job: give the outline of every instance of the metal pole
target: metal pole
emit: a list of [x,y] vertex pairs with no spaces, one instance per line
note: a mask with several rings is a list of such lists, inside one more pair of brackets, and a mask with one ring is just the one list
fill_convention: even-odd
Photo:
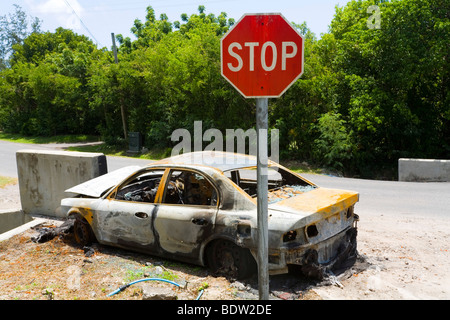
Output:
[[[123,99],[122,97],[120,98],[121,104],[121,114],[123,127],[124,137],[125,140],[128,140],[127,129],[125,117],[125,113]],[[115,37],[114,33],[111,33],[112,42],[113,46],[113,51],[116,65],[118,63],[117,49],[115,41]]]
[[257,139],[257,220],[258,242],[258,275],[259,297],[260,300],[269,300],[269,284],[268,261],[268,170],[268,98],[256,98],[256,117]]
[[111,33],[112,42],[113,52],[115,60],[115,63],[118,64],[117,48],[116,45],[115,41],[115,37],[114,33]]

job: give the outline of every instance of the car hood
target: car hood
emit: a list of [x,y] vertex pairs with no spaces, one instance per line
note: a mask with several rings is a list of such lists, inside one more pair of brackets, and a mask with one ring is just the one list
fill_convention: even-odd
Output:
[[139,166],[128,166],[122,168],[100,176],[65,190],[65,192],[73,193],[93,197],[100,197],[103,193],[119,183],[132,174],[142,168]]
[[319,212],[322,216],[327,216],[332,215],[345,209],[356,203],[359,199],[359,194],[354,191],[343,190],[318,187],[310,191],[302,193],[302,194],[279,201],[274,204],[269,205],[268,208],[274,212],[292,214],[305,217]]

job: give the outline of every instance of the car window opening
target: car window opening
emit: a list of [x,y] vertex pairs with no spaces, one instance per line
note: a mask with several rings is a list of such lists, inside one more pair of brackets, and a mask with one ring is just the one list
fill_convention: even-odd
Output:
[[169,176],[164,196],[162,203],[171,204],[201,205],[216,206],[217,204],[217,194],[215,189],[211,183],[202,175],[196,172],[179,170],[172,170]]
[[123,186],[119,189],[115,198],[118,200],[132,201],[137,202],[143,202],[154,203],[155,201],[157,191],[164,172],[164,170],[157,170],[155,171],[146,172],[137,176]]
[[[317,187],[307,182],[295,175],[281,168],[275,167],[268,167],[268,204],[272,204],[285,199],[310,191]],[[253,198],[257,198],[257,172],[256,168],[246,168],[223,172],[226,176]]]

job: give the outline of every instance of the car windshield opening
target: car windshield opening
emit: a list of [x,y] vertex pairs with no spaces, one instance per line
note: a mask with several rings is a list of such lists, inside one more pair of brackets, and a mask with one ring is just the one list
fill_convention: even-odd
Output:
[[[268,204],[272,204],[277,202],[312,190],[316,188],[315,186],[288,171],[278,167],[268,167]],[[226,176],[253,198],[257,198],[257,170],[255,166],[250,168],[242,168],[224,172],[225,176]]]

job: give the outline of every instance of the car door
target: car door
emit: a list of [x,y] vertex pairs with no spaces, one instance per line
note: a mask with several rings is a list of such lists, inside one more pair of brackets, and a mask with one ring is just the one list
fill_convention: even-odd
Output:
[[212,182],[203,174],[197,171],[185,169],[171,169],[165,182],[165,186],[159,206],[156,211],[154,223],[156,241],[165,255],[175,255],[180,259],[193,262],[198,261],[201,243],[205,239],[214,231],[215,220],[218,208],[218,193],[216,188]]
[[128,248],[133,248],[150,252],[156,251],[153,224],[153,220],[157,207],[156,198],[165,169],[154,169],[152,170],[143,170],[132,176],[120,185],[105,199],[99,205],[96,209],[95,221],[97,225],[98,234],[97,239],[101,242]]

